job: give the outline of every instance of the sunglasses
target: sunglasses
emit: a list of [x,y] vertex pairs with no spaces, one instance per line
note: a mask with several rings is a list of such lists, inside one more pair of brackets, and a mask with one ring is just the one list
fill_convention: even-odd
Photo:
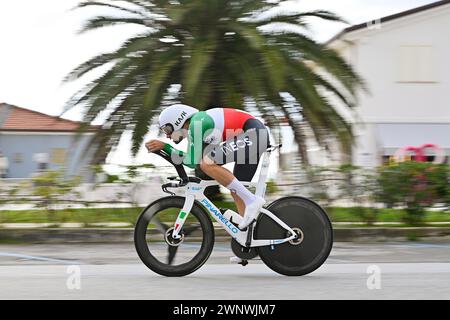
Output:
[[172,125],[171,124],[168,124],[161,126],[160,129],[163,133],[167,135],[171,135],[173,133],[174,129]]

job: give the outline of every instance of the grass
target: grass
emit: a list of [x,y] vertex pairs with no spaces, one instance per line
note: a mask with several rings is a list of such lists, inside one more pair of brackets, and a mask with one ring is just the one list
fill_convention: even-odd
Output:
[[[113,222],[125,222],[134,224],[141,212],[145,208],[87,208],[85,209],[72,209],[56,210],[50,213],[44,210],[40,210],[0,211],[0,223],[68,223],[72,222],[90,224],[90,223]],[[235,209],[235,204],[231,202],[219,201],[214,203],[220,208],[226,208]],[[174,218],[178,214],[178,210],[173,210],[172,214]]]
[[[44,210],[3,211],[0,211],[0,223],[57,223],[72,222],[83,223],[87,225],[94,223],[109,222],[124,222],[134,224],[143,208],[87,208],[85,209],[73,209],[57,210],[49,213]],[[365,222],[360,210],[353,208],[346,208],[334,207],[326,209],[333,222]],[[406,214],[403,210],[391,209],[378,209],[376,217],[376,222],[403,222],[402,217]],[[424,219],[424,222],[445,222],[450,221],[450,213],[426,211]],[[235,210],[235,204],[232,202],[219,201],[215,204],[220,208],[229,208]],[[178,213],[177,209],[165,216],[175,219]],[[391,227],[408,226],[404,224],[391,226]]]
[[0,245],[17,245],[25,243],[23,240],[14,239],[8,238],[0,238]]
[[[360,210],[353,208],[343,208],[336,207],[327,209],[327,211],[331,218],[333,222],[365,222]],[[401,222],[406,215],[406,211],[397,209],[377,209],[376,214],[376,222]],[[426,211],[424,217],[424,222],[450,222],[450,213],[446,212]]]
[[10,211],[0,211],[0,223],[49,223],[57,222],[61,223],[68,222],[90,223],[103,222],[135,222],[142,208],[87,208],[85,209],[73,209],[57,210],[51,213],[44,210],[32,210]]

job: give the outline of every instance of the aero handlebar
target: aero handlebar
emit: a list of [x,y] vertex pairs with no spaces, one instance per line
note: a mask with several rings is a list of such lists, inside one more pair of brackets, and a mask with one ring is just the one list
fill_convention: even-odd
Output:
[[167,161],[174,166],[178,174],[178,175],[182,181],[187,183],[189,180],[189,179],[184,168],[182,164],[175,164],[172,159],[171,155],[170,155],[163,150],[159,150],[154,152],[153,153],[161,157]]
[[173,160],[171,156],[163,150],[151,152],[161,157],[173,165],[177,172],[179,177],[179,179],[176,177],[168,177],[169,180],[179,180],[179,183],[174,182],[170,182],[161,186],[163,191],[172,195],[176,195],[174,193],[167,190],[167,188],[175,188],[182,187],[190,182],[201,183],[201,178],[187,176],[186,172],[182,164],[176,164]]

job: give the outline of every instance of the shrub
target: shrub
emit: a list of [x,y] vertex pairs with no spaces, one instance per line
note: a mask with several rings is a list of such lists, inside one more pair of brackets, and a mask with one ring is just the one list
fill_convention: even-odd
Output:
[[385,203],[389,206],[397,205],[405,207],[407,214],[404,221],[409,224],[416,225],[422,223],[424,214],[424,209],[438,203],[448,203],[449,191],[448,183],[450,174],[449,166],[445,165],[440,165],[423,162],[408,161],[397,164],[386,166],[380,168],[378,178],[379,190],[377,197],[379,201]]
[[64,177],[64,171],[50,170],[38,174],[38,175],[32,178],[33,183],[32,194],[39,197],[40,199],[36,205],[47,210],[49,222],[53,220],[53,216],[54,206],[63,195],[70,194],[77,196],[77,194],[74,189],[81,183],[81,177],[75,176],[77,177],[68,178]]

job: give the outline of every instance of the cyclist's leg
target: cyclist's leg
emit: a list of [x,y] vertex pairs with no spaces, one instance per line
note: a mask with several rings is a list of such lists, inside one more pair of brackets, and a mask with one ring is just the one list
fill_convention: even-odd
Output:
[[[233,174],[238,181],[249,182],[251,181],[258,167],[258,164],[235,164],[233,171]],[[245,204],[243,200],[234,192],[230,192],[236,204],[238,211],[241,216],[244,216],[245,210]]]
[[200,164],[200,169],[209,176],[214,179],[219,183],[224,186],[226,186],[230,184],[235,178],[234,176],[230,171],[218,164],[208,156],[204,156]]
[[[254,218],[265,201],[252,193],[240,182],[240,179],[244,181],[251,181],[255,172],[261,155],[266,149],[269,142],[267,129],[261,122],[255,119],[251,119],[244,128],[245,132],[237,137],[218,146],[212,146],[212,149],[207,150],[200,166],[205,173],[226,187],[231,191],[238,206],[241,216],[243,207],[245,212],[243,221],[240,225],[241,228],[246,227]],[[239,179],[228,170],[219,165],[236,161],[237,173],[247,171],[246,176],[242,173]]]
[[[226,159],[221,156],[215,156],[213,160],[209,152],[206,152],[206,154],[203,158],[200,164],[200,169],[209,176],[230,190],[233,197],[236,203],[239,214],[244,215],[245,207],[251,204],[251,203],[258,198],[252,193],[241,183],[239,178],[237,177],[227,169],[221,166],[224,164],[229,162],[233,162],[237,159],[235,157]],[[247,177],[243,175],[242,170],[237,170],[238,174],[240,174],[240,178],[244,179]],[[218,150],[213,148],[216,152]],[[238,165],[239,168],[242,168]],[[252,174],[253,177],[254,172]]]
[[[244,216],[246,206],[244,200],[237,194],[236,187],[230,187],[233,181],[241,184],[243,189],[244,189],[250,194],[246,196],[252,198],[254,195],[247,190],[239,181],[242,181],[225,168],[217,164],[212,160],[208,157],[204,157],[200,165],[200,169],[209,176],[214,179],[219,183],[229,189],[232,196],[236,205],[238,212],[241,216]],[[241,169],[237,172],[243,172],[241,167],[239,165],[235,165],[235,172],[236,170],[236,166]],[[249,181],[247,180],[241,180],[244,181]]]
[[248,205],[255,200],[256,196],[252,193],[227,169],[216,163],[216,162],[206,155],[203,158],[200,164],[200,169],[204,172],[209,176],[227,188],[232,192],[236,193],[239,198],[243,201],[245,205]]
[[217,164],[211,159],[207,156],[204,156],[200,164],[201,170],[231,191],[231,193],[236,202],[238,209],[239,213],[244,217],[245,209],[255,204],[258,205],[264,201],[252,193],[227,169]]
[[245,204],[241,198],[234,192],[230,192],[236,206],[238,213],[242,216],[244,216],[245,210]]

